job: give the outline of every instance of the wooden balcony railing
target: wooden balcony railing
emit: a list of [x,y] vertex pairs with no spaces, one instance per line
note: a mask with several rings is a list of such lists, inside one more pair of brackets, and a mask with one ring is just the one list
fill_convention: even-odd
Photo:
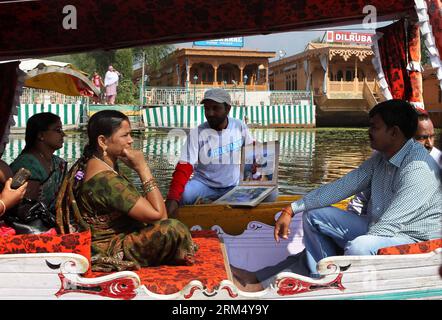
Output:
[[363,91],[364,86],[364,82],[371,88],[374,88],[375,84],[375,81],[369,81],[365,80],[365,81],[360,81],[356,78],[352,81],[343,81],[345,80],[337,81],[333,81],[329,80],[327,83],[327,91],[328,93],[333,92],[345,92],[362,93]]

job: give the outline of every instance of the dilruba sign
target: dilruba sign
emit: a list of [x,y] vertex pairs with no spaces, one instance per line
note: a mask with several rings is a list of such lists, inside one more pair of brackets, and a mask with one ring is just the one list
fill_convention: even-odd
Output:
[[358,44],[371,45],[372,43],[372,38],[373,34],[365,33],[360,33],[344,31],[327,31],[327,42],[344,43],[353,43]]

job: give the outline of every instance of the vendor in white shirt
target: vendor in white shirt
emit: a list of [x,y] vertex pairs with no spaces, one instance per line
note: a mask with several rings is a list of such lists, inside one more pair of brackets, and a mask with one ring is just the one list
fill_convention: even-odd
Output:
[[166,202],[167,213],[173,216],[180,205],[193,204],[199,200],[208,200],[213,201],[221,197],[238,184],[240,176],[240,169],[241,149],[244,145],[252,143],[253,139],[245,123],[234,118],[228,117],[231,107],[231,98],[227,91],[217,88],[206,91],[201,102],[204,106],[204,113],[207,121],[191,131],[182,150],[180,160],[175,169]]
[[106,95],[107,103],[111,105],[113,105],[115,102],[116,97],[117,93],[117,88],[119,80],[119,78],[121,74],[110,65],[107,72],[106,71],[104,83],[106,91]]

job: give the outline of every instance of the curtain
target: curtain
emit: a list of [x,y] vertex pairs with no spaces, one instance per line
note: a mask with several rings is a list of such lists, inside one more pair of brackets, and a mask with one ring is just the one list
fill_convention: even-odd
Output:
[[407,29],[408,41],[408,64],[407,66],[409,83],[405,98],[412,104],[417,107],[424,108],[423,99],[423,86],[422,73],[423,69],[421,65],[421,51],[419,25],[417,24],[409,24]]
[[19,97],[22,91],[22,87],[24,82],[24,73],[18,67],[20,62],[16,62],[4,63],[0,63],[0,156],[2,155],[5,147],[9,140],[8,141],[10,126],[14,125],[13,115],[17,113],[17,106],[19,103]]
[[389,100],[393,98],[386,78],[384,72],[382,68],[382,64],[380,55],[378,42],[378,38],[382,37],[382,33],[378,33],[373,36],[373,43],[372,47],[374,54],[374,58],[372,59],[372,63],[377,74],[377,79],[383,95],[387,100]]
[[327,78],[328,62],[327,64],[328,55],[325,54],[320,56],[320,61],[322,68],[323,66],[324,72],[323,89],[323,93],[327,93]]
[[304,90],[309,91],[310,89],[311,75],[310,73],[309,62],[308,60],[304,60],[303,65],[304,67],[304,71],[306,75],[306,89]]
[[405,94],[407,82],[406,79],[408,77],[406,67],[407,67],[406,50],[406,42],[404,20],[400,20],[397,22],[385,27],[376,29],[378,47],[381,64],[385,79],[387,81],[390,92],[393,99],[405,99]]
[[[99,49],[110,50],[119,48],[184,42],[195,40],[215,39],[245,35],[263,34],[322,26],[338,25],[346,21],[362,21],[366,15],[364,9],[368,3],[376,8],[377,15],[381,17],[411,11],[414,4],[412,0],[396,0],[392,1],[378,0],[353,0],[349,1],[323,0],[296,1],[292,0],[267,1],[259,0],[220,0],[216,1],[198,0],[175,0],[161,1],[131,0],[102,0],[94,1],[72,0],[44,1],[0,1],[0,55],[3,59],[54,55],[64,53],[91,51]],[[69,8],[66,14],[64,8]]]
[[373,63],[377,72],[380,85],[386,99],[399,99],[406,100],[416,106],[423,107],[422,74],[419,25],[415,24],[403,19],[385,27],[376,29],[376,36],[374,42],[373,48],[375,55]]

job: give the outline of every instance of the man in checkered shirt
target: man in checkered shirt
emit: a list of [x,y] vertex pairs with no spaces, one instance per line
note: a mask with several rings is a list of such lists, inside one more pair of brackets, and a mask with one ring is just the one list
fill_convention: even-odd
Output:
[[[286,240],[291,219],[296,213],[303,212],[304,243],[306,248],[307,264],[312,277],[319,276],[316,269],[317,262],[326,257],[336,255],[343,250],[345,255],[375,255],[379,248],[417,242],[441,237],[442,197],[440,168],[421,144],[413,139],[417,126],[417,114],[410,104],[401,100],[388,100],[377,105],[369,113],[370,124],[369,133],[371,147],[378,151],[356,169],[339,179],[310,192],[301,199],[284,208],[276,223],[274,232],[275,240],[279,242],[279,236]],[[360,215],[330,206],[367,188],[371,194],[367,209],[367,215]]]
[[[416,133],[415,131],[414,139],[423,145],[428,151],[432,157],[442,170],[442,152],[434,146],[435,140],[435,133],[434,126],[430,117],[428,111],[418,107],[415,107],[416,111],[418,115],[418,123]],[[348,211],[352,211],[359,214],[366,214],[368,199],[370,194],[370,190],[365,190],[357,194],[349,201],[347,208]]]

